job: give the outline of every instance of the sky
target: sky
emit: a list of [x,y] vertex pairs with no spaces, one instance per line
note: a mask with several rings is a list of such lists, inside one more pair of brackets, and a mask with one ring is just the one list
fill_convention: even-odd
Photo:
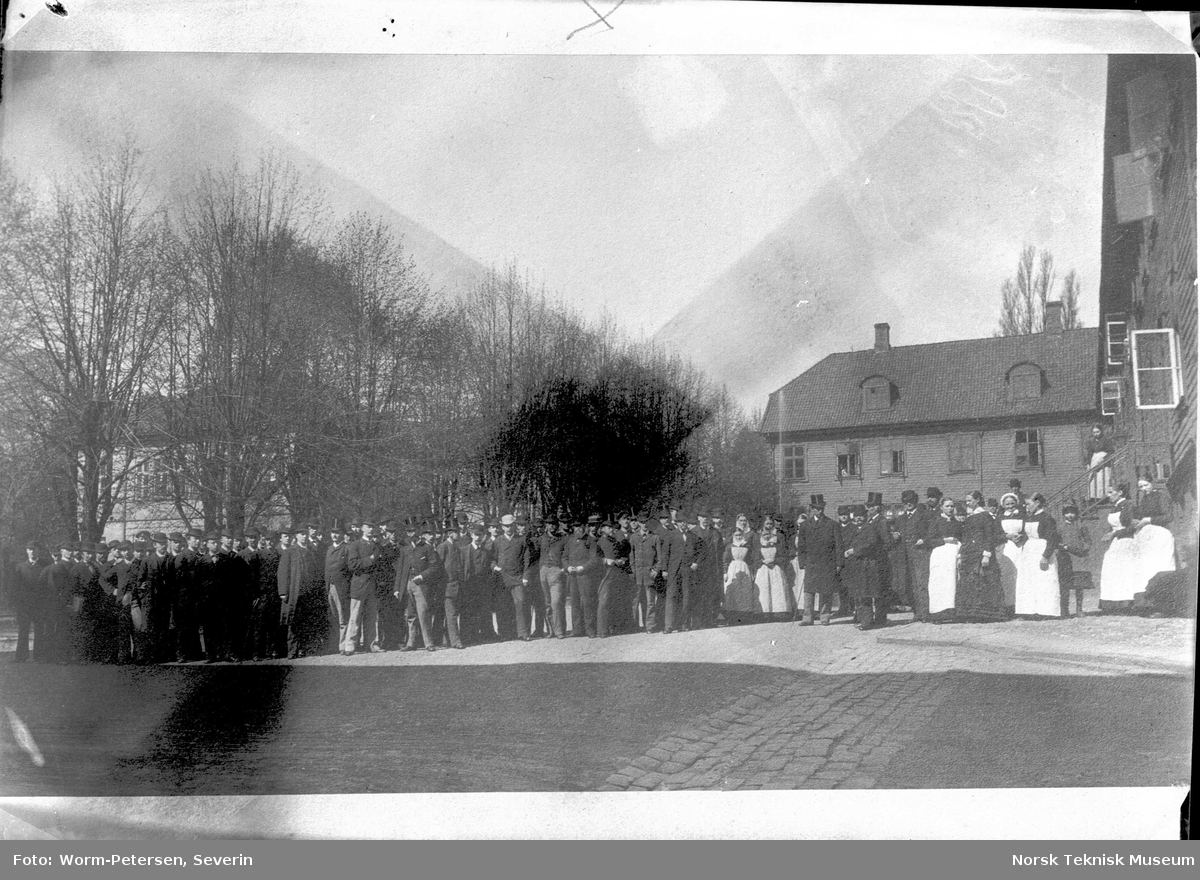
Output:
[[[353,182],[486,266],[513,260],[589,314],[613,313],[635,333],[653,333],[808,201],[821,185],[836,177],[915,108],[933,103],[956,126],[973,126],[1013,114],[1059,135],[1054,144],[1055,173],[1090,177],[1094,198],[1065,203],[1046,187],[1035,229],[1021,216],[1023,237],[1054,252],[1060,266],[1074,266],[1093,287],[1098,280],[1099,170],[1104,65],[1102,56],[1061,56],[1044,82],[1022,90],[1027,106],[1009,107],[989,100],[977,80],[937,93],[963,64],[965,56],[482,56],[240,55],[143,53],[49,53],[10,66],[0,118],[0,152],[30,177],[57,173],[78,163],[89,147],[131,132],[171,174],[217,162],[234,150],[250,157],[262,148],[265,134]],[[920,205],[938,196],[916,172],[907,191],[903,172],[895,178],[895,203]],[[1053,117],[1065,93],[1076,97],[1085,125],[1063,139]],[[1036,188],[1018,157],[1010,157],[1013,187]],[[192,121],[214,114],[220,130],[198,136]],[[1038,107],[1039,93],[1056,98]]]

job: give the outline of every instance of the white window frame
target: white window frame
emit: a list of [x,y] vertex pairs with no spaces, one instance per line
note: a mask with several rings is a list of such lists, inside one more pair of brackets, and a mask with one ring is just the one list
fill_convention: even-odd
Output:
[[[1105,350],[1107,366],[1123,366],[1129,358],[1130,346],[1130,340],[1127,320],[1106,320],[1105,335]],[[1123,332],[1124,338],[1119,344],[1123,349],[1123,356],[1117,359],[1113,358],[1113,351],[1112,330],[1114,326],[1120,326]]]
[[[1162,329],[1141,330],[1133,331],[1131,339],[1131,349],[1134,384],[1135,405],[1138,409],[1149,410],[1174,410],[1181,400],[1182,387],[1178,348],[1178,338],[1174,328],[1160,328]],[[1143,371],[1163,372],[1170,371],[1172,383],[1172,402],[1156,404],[1142,402],[1141,391],[1141,375]],[[1168,340],[1169,364],[1164,367],[1152,367],[1140,368],[1138,360],[1138,341],[1143,338],[1166,335]]]
[[[787,443],[780,446],[780,479],[787,482],[807,482],[807,470],[806,449],[803,443]],[[794,463],[797,459],[800,463],[801,476],[789,476],[787,472],[789,460]],[[796,450],[800,451],[797,457]]]
[[1101,411],[1102,415],[1111,416],[1119,414],[1121,410],[1122,394],[1122,383],[1120,379],[1101,379],[1100,396]]

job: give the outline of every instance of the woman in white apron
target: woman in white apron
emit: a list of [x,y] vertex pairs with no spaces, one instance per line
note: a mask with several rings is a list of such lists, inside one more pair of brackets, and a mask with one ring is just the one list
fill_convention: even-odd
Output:
[[928,588],[930,616],[935,616],[949,611],[952,615],[955,605],[957,582],[957,567],[963,525],[955,517],[955,501],[947,496],[941,500],[940,515],[931,525],[930,532],[932,550],[930,554],[930,570]]
[[754,583],[752,568],[755,552],[754,534],[749,531],[747,519],[740,515],[737,520],[737,526],[725,550],[725,562],[723,616],[727,624],[736,624],[744,622],[761,611],[761,607],[757,606],[757,589]]
[[787,563],[786,554],[786,543],[782,534],[775,529],[772,521],[764,519],[763,530],[758,539],[758,566],[754,579],[758,592],[758,601],[762,613],[766,615],[791,615],[796,608],[792,603],[792,596],[787,584],[784,567]]
[[1045,511],[1045,498],[1038,492],[1026,500],[1028,514],[1025,521],[1026,541],[1022,548],[1016,587],[1016,614],[1044,617],[1061,617],[1061,601],[1057,565],[1058,532],[1055,520]]
[[1112,483],[1112,467],[1100,467],[1106,458],[1115,452],[1115,448],[1111,440],[1104,436],[1102,425],[1095,425],[1092,430],[1092,436],[1085,445],[1085,459],[1088,467],[1096,469],[1089,479],[1088,496],[1090,500],[1098,500],[1103,499],[1107,496]]
[[1175,571],[1174,538],[1168,529],[1152,523],[1152,517],[1139,517],[1128,496],[1128,487],[1124,484],[1111,488],[1110,497],[1115,509],[1108,516],[1109,533],[1101,539],[1110,544],[1105,553],[1101,573],[1101,600],[1103,609],[1131,606],[1137,593],[1144,592],[1150,579],[1160,571]]
[[1007,492],[1000,499],[1001,508],[997,521],[1005,535],[1006,541],[998,558],[1004,606],[1010,614],[1015,613],[1016,599],[1016,586],[1021,558],[1021,549],[1026,540],[1024,512],[1020,508],[1020,499],[1015,492]]

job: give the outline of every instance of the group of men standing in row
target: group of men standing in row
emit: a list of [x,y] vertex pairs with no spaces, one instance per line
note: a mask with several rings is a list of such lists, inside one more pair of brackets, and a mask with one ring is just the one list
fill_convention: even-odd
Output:
[[[608,636],[639,631],[669,633],[753,619],[723,614],[727,549],[736,528],[726,526],[721,510],[686,512],[673,505],[652,515],[533,519],[509,514],[484,525],[460,516],[437,527],[430,521],[336,523],[326,532],[313,523],[278,531],[142,533],[138,542],[62,543],[52,559],[33,543],[17,572],[18,660],[28,655],[28,633],[35,631],[35,654],[50,659],[109,662],[236,661],[335,653],[451,648],[495,640]],[[931,488],[924,506],[913,491],[904,492],[901,510],[883,510],[881,495],[871,494],[866,505],[839,508],[837,520],[826,517],[821,495],[794,517],[765,516],[758,534],[777,533],[781,564],[799,600],[793,612],[803,625],[830,618],[855,607],[860,628],[881,625],[896,602],[911,606],[916,620],[927,618],[930,538],[941,493]]]

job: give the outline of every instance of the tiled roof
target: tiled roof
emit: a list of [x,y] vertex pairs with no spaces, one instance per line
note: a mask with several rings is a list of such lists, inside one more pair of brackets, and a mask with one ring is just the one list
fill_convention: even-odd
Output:
[[[1096,410],[1100,332],[1094,327],[1061,332],[965,340],[896,347],[878,353],[871,349],[831,354],[770,396],[761,427],[761,433],[827,431],[1026,416],[1040,416]],[[1011,399],[1007,377],[1011,368],[1022,363],[1034,363],[1043,370],[1042,395],[1033,399]],[[892,408],[880,411],[864,411],[862,383],[872,376],[886,377],[894,387]]]

